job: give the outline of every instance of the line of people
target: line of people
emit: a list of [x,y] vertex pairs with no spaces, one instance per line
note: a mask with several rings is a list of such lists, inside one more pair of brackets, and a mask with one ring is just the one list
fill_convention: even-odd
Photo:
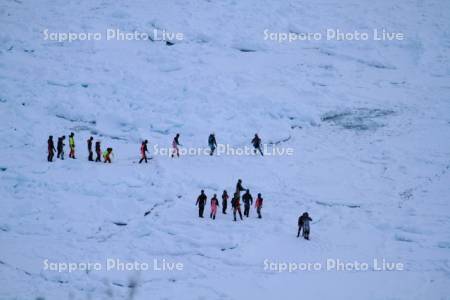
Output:
[[[57,153],[57,158],[64,160],[64,155],[65,139],[65,135],[58,137],[56,149],[53,140],[53,136],[49,136],[49,138],[47,142],[48,146],[48,154],[47,159],[49,163],[53,161],[55,150]],[[95,145],[96,158],[94,162],[102,162],[101,158],[103,157],[103,163],[111,163],[111,158],[113,155],[113,149],[109,146],[102,154],[101,147],[101,142],[96,140]],[[75,152],[75,143],[74,134],[72,131],[69,136],[69,147],[70,151],[69,154],[69,158],[76,159]],[[94,138],[91,136],[87,141],[88,154],[88,161],[94,161],[93,157],[94,153],[92,147]]]
[[[250,214],[250,209],[253,204],[253,198],[251,194],[249,189],[245,189],[242,185],[242,181],[243,180],[239,179],[236,185],[236,189],[231,200],[231,204],[233,213],[233,217],[234,221],[237,221],[237,214],[239,214],[240,219],[243,220],[243,218],[240,206],[241,194],[242,190],[246,192],[242,195],[242,200],[244,204],[244,216],[248,218]],[[197,199],[196,204],[199,210],[199,217],[203,218],[205,208],[207,201],[207,197],[203,189]],[[218,208],[220,206],[216,194],[214,194],[210,201],[211,210],[210,214],[210,218],[215,220]],[[263,199],[260,192],[255,201],[255,206],[258,218],[262,218],[261,212],[263,205]],[[227,215],[227,210],[229,195],[225,189],[222,194],[222,213]]]
[[[49,136],[48,143],[48,154],[47,158],[48,162],[52,162],[54,157],[54,153],[57,152],[57,158],[64,160],[65,135],[58,137],[56,149],[53,140],[53,136]],[[102,162],[101,157],[103,157],[105,162],[111,163],[111,158],[113,149],[109,147],[102,153],[100,141],[96,141],[95,144],[96,162]],[[171,156],[172,158],[181,156],[180,155],[179,147],[182,146],[179,141],[180,135],[178,132],[172,142],[172,151]],[[144,140],[141,145],[140,152],[141,156],[139,163],[143,162],[147,163],[148,159],[147,155],[148,151],[148,140]],[[210,155],[213,155],[217,147],[217,142],[214,133],[211,133],[208,138],[208,145],[210,148]],[[74,134],[72,131],[69,136],[69,146],[70,150],[69,154],[69,158],[75,159],[75,143]],[[251,142],[254,148],[256,154],[258,150],[263,156],[263,152],[261,148],[261,140],[256,133]],[[94,139],[92,136],[87,140],[88,156],[88,161],[94,161],[93,157],[94,153],[92,149]]]
[[[179,147],[183,145],[179,141],[180,135],[178,132],[172,140],[172,151],[171,156],[172,158],[180,156],[180,151]],[[264,155],[262,149],[261,150],[262,141],[257,132],[251,141],[254,148],[254,153],[259,152],[263,157]],[[217,143],[215,133],[211,133],[208,138],[208,145],[210,149],[210,155],[212,156],[217,148]],[[147,153],[147,145],[148,141],[146,139],[141,146],[141,159],[140,164],[144,159],[147,163],[146,151]]]
[[[175,156],[179,157],[179,146],[182,146],[179,141],[180,135],[181,134],[177,133],[172,142],[172,152],[171,157],[174,158]],[[254,152],[257,153],[258,150],[263,157],[264,155],[262,149],[261,150],[262,140],[258,135],[257,132],[251,141],[251,142],[254,148]],[[208,145],[210,149],[210,155],[212,156],[217,148],[217,143],[215,135],[215,133],[211,133],[208,138]]]

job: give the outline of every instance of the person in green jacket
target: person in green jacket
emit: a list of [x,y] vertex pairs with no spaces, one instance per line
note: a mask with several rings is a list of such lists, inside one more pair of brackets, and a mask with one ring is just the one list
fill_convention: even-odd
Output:
[[111,159],[112,151],[114,149],[110,148],[107,148],[103,153],[104,163],[111,163]]
[[70,151],[69,156],[70,158],[75,159],[75,149],[74,134],[72,131],[71,134],[69,136],[69,143]]

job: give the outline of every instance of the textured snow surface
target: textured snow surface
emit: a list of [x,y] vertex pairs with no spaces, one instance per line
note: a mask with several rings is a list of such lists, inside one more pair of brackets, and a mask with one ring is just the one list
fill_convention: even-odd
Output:
[[[358,0],[280,1],[251,0],[241,1],[122,1],[2,0],[0,8],[0,299],[450,299],[450,203],[450,2],[439,0],[417,1],[362,1]],[[155,144],[168,147],[177,131],[184,147],[206,147],[209,132],[215,132],[218,142],[243,147],[257,131],[265,143],[294,148],[294,156],[185,156],[175,160],[165,156],[154,156],[148,165],[138,165],[140,140],[150,139],[150,151]],[[231,194],[239,177],[254,196],[261,191],[265,200],[261,221],[252,207],[250,218],[234,223],[231,216],[219,214],[216,220],[198,219],[195,201],[201,188],[209,196],[227,189]],[[183,271],[106,272],[56,272],[43,269],[45,258],[52,262],[103,262],[108,258],[145,262],[155,259],[184,263]],[[328,28],[367,31],[384,28],[405,34],[405,41],[301,41],[286,43],[264,40],[264,32],[322,32]],[[184,39],[172,45],[159,41],[45,41],[42,31],[47,28],[53,32],[103,32],[110,27],[128,31],[150,32],[155,29],[184,33]],[[326,271],[270,272],[264,269],[264,259],[276,262],[324,262],[328,259],[371,263],[374,258],[405,264],[405,271]],[[76,134],[78,160],[46,162],[47,137],[67,135],[72,131]],[[112,165],[88,163],[86,141],[90,134],[115,150]],[[296,238],[298,215],[307,210],[313,219],[310,242]]]

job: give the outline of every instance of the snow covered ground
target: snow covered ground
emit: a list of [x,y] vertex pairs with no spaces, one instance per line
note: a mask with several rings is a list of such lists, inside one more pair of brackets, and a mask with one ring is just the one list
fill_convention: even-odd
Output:
[[[360,1],[356,0],[282,1],[212,1],[4,0],[0,5],[0,281],[0,299],[436,299],[450,299],[450,95],[450,1]],[[293,156],[182,156],[179,160],[155,154],[148,165],[138,165],[140,141],[148,138],[151,146],[169,147],[176,132],[180,132],[182,147],[206,147],[208,133],[215,132],[219,143],[243,148],[257,131],[266,144],[294,148]],[[195,201],[201,189],[210,197],[226,188],[231,194],[239,177],[255,196],[260,191],[264,198],[263,219],[257,219],[254,209],[245,221],[232,222],[232,216],[219,214],[216,220],[198,219]],[[371,33],[374,28],[404,33],[403,41],[338,41],[330,40],[282,42],[264,39],[264,31],[290,33],[326,32],[327,28]],[[47,137],[66,135],[75,131],[78,160],[46,162]],[[182,41],[129,41],[105,40],[107,28],[125,31],[183,33]],[[112,165],[88,163],[86,141],[90,134],[115,150]],[[106,271],[106,259],[152,264],[157,259],[159,267],[182,263],[182,270]],[[102,40],[60,42],[44,39],[44,29],[54,32],[102,32]],[[45,269],[45,261],[52,263],[102,263],[102,270],[60,272]],[[281,272],[265,269],[265,262],[322,265],[320,270]],[[296,238],[298,216],[307,210],[313,218],[310,241]],[[326,270],[326,261],[369,264],[368,270]],[[374,270],[383,262],[403,264],[404,270]]]

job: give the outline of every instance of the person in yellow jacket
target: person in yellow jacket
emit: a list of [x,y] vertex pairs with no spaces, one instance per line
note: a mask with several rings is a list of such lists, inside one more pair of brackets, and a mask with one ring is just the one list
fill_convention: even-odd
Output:
[[69,143],[70,151],[69,156],[70,158],[75,159],[75,149],[74,134],[72,131],[71,134],[69,136]]
[[112,151],[114,149],[110,148],[107,148],[103,153],[104,163],[111,163],[111,159]]

